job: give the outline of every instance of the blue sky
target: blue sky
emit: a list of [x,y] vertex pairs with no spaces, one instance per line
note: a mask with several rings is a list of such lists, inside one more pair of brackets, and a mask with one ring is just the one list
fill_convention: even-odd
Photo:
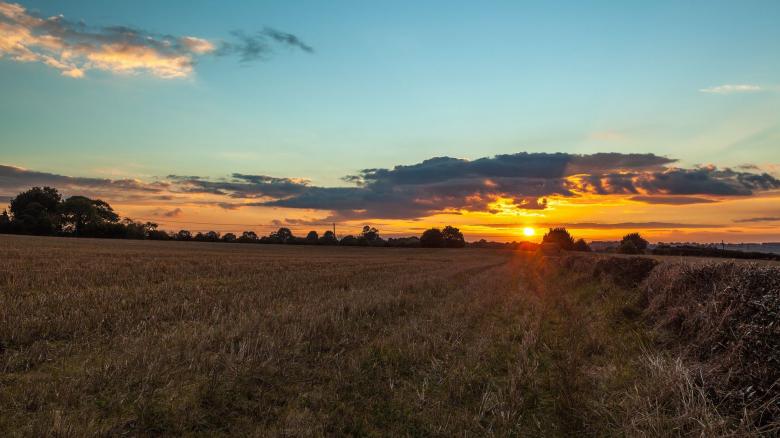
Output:
[[[168,80],[143,72],[123,74],[93,68],[80,78],[71,78],[40,62],[16,62],[7,55],[0,60],[0,157],[3,164],[68,175],[151,179],[172,174],[217,177],[238,173],[307,178],[319,185],[344,185],[340,178],[361,169],[418,163],[431,157],[448,156],[469,159],[524,151],[580,153],[610,152],[647,153],[678,158],[683,166],[711,163],[730,167],[747,163],[768,166],[780,164],[780,2],[394,2],[382,5],[366,2],[287,2],[146,1],[124,2],[86,1],[21,1],[28,14],[44,17],[63,14],[65,19],[95,27],[125,25],[158,35],[192,36],[212,41],[229,40],[234,29],[250,33],[268,26],[294,35],[314,48],[314,54],[277,45],[265,60],[243,63],[235,57],[198,56],[191,75]],[[737,85],[756,87],[744,90],[713,87]]]

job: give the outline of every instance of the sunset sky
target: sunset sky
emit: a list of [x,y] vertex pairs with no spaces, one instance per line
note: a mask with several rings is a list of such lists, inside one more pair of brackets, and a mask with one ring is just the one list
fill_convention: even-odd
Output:
[[469,240],[524,240],[523,227],[542,229],[562,224],[586,239],[613,240],[630,231],[640,231],[652,241],[780,242],[780,1],[559,2],[380,2],[46,1],[0,2],[0,204],[32,185],[54,185],[66,195],[82,194],[106,200],[123,216],[157,222],[166,230],[268,231],[286,225],[298,233],[327,229],[335,221],[340,235],[356,232],[364,224],[375,225],[384,236],[416,234],[431,226],[456,225]]

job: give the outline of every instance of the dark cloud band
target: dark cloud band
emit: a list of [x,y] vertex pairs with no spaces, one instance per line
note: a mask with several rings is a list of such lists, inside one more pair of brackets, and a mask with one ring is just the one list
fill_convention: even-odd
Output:
[[26,170],[0,165],[0,187],[7,196],[9,187],[19,188],[45,184],[70,187],[84,187],[91,190],[119,190],[136,193],[165,191],[167,195],[208,194],[223,198],[217,202],[223,208],[232,209],[250,206],[322,210],[331,212],[331,219],[345,220],[361,218],[414,219],[441,213],[459,214],[465,211],[494,212],[509,210],[542,210],[548,207],[547,199],[553,197],[579,198],[603,195],[628,195],[631,200],[644,203],[678,205],[716,202],[720,198],[750,196],[756,192],[780,189],[780,180],[769,174],[709,166],[686,169],[672,166],[675,160],[651,154],[600,153],[583,155],[560,153],[519,153],[469,160],[447,157],[432,158],[416,164],[367,169],[343,179],[352,185],[343,187],[323,187],[312,185],[310,180],[237,173],[222,179],[170,175],[161,182],[147,183],[135,180],[116,180],[70,177]]

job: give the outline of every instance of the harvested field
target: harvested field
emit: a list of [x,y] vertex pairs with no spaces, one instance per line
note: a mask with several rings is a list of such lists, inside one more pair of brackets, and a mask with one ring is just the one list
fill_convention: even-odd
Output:
[[629,436],[771,434],[777,424],[765,419],[758,423],[721,408],[698,379],[698,365],[679,344],[669,344],[667,322],[649,323],[656,301],[636,288],[578,274],[558,261],[519,251],[313,247],[45,238],[0,236],[4,256],[0,269],[0,436],[170,435],[416,435]]

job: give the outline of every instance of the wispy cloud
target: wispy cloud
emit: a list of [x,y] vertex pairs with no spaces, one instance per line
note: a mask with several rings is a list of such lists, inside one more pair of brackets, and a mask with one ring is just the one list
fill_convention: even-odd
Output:
[[751,84],[726,84],[700,89],[699,91],[704,93],[717,94],[725,94],[746,93],[762,91],[764,89],[760,86]]
[[629,198],[630,200],[640,202],[652,204],[679,205],[701,204],[718,202],[715,200],[706,198],[686,196],[673,196],[651,195],[639,196],[633,196]]
[[178,217],[182,215],[183,211],[181,208],[174,208],[174,209],[167,211],[161,212],[161,216],[169,218],[173,218]]
[[206,55],[237,55],[244,62],[260,59],[273,51],[273,44],[299,49],[310,53],[314,50],[294,35],[268,28],[248,36],[240,32],[235,33],[237,41],[217,41],[194,36],[177,36],[150,32],[140,29],[124,26],[91,27],[83,22],[70,22],[61,15],[45,17],[32,13],[19,4],[0,1],[0,58],[6,57],[18,62],[39,62],[60,71],[62,75],[74,78],[83,78],[88,70],[100,70],[120,74],[147,73],[164,79],[181,78],[192,75],[197,58]]
[[749,223],[772,222],[780,222],[780,216],[776,216],[774,217],[758,217],[739,219],[733,221],[736,223]]

